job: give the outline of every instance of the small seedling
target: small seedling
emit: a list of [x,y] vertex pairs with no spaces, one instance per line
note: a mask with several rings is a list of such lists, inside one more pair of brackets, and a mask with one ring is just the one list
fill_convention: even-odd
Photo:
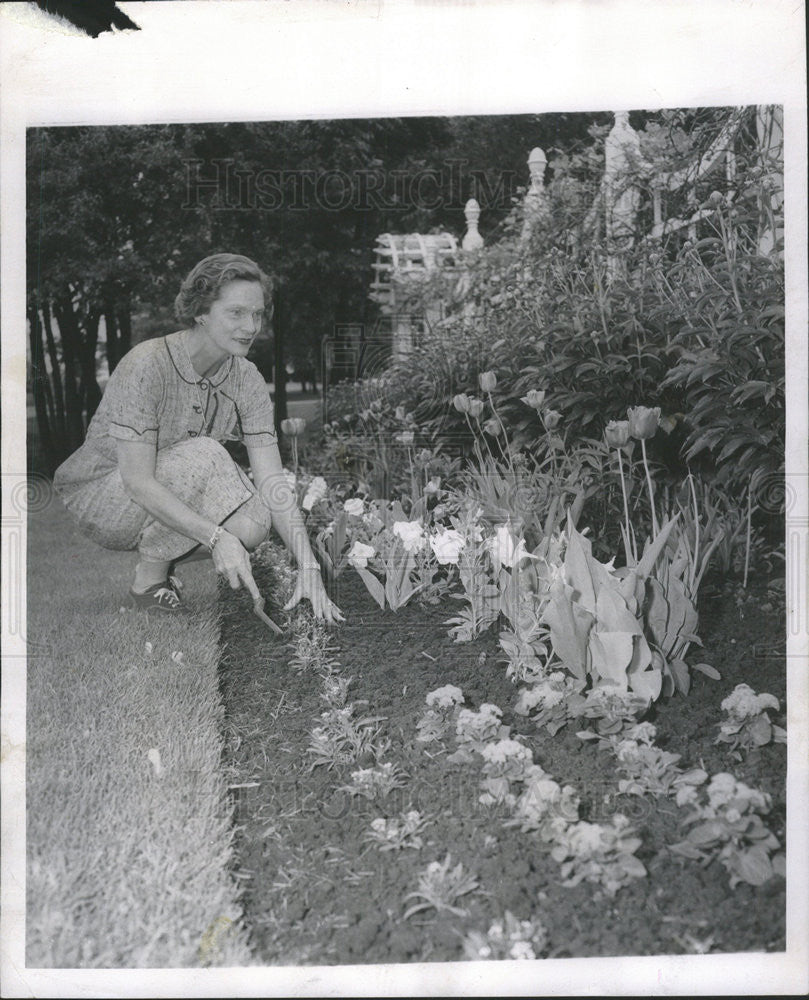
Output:
[[445,911],[464,917],[468,911],[455,905],[459,898],[480,887],[476,877],[464,871],[462,862],[451,868],[451,855],[447,854],[443,862],[431,862],[419,877],[418,889],[406,895],[404,899],[414,898],[423,900],[407,908],[404,914],[404,919],[424,910],[433,909],[437,912]]

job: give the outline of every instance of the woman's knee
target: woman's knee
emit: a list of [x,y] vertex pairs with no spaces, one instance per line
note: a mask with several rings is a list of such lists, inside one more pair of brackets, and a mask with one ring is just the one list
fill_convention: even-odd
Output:
[[245,548],[252,552],[268,538],[271,525],[271,517],[269,511],[255,499],[244,506],[250,508],[249,512],[243,508],[233,513],[223,524],[226,529],[237,536]]

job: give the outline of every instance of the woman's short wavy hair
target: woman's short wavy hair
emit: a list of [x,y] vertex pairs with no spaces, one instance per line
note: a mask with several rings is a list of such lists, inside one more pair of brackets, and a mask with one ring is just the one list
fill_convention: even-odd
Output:
[[186,326],[193,326],[196,317],[208,313],[213,302],[217,300],[224,286],[235,279],[257,282],[262,286],[265,300],[265,320],[272,316],[274,283],[259,267],[255,262],[242,255],[227,253],[218,253],[201,260],[186,277],[175,300],[175,314],[179,322]]

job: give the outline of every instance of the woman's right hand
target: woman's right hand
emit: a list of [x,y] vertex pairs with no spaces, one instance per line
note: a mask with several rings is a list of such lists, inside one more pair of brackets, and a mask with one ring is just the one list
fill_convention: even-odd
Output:
[[240,586],[244,585],[254,601],[261,599],[260,593],[252,575],[249,555],[239,539],[228,531],[223,530],[213,549],[211,554],[215,569],[227,579],[232,589],[237,590]]

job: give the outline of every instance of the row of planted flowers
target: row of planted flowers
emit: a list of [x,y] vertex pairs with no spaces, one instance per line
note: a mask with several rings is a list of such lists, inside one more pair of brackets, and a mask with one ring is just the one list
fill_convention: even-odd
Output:
[[[448,482],[435,473],[428,448],[415,453],[413,429],[398,434],[410,466],[411,493],[396,500],[373,498],[356,489],[331,489],[322,477],[297,477],[302,508],[309,514],[315,545],[332,578],[352,567],[380,607],[397,610],[414,598],[436,603],[445,593],[459,600],[458,613],[446,622],[455,641],[468,641],[496,625],[505,671],[520,686],[516,708],[552,735],[573,720],[592,721],[595,737],[615,749],[629,787],[676,795],[693,808],[690,833],[679,850],[685,856],[713,857],[731,841],[735,878],[756,883],[776,872],[769,856],[778,844],[756,815],[767,808],[766,796],[743,788],[731,798],[730,818],[717,816],[712,782],[698,792],[708,775],[682,772],[651,741],[649,723],[629,737],[653,702],[675,693],[688,694],[693,669],[719,679],[713,667],[688,655],[700,645],[696,596],[713,551],[723,540],[723,527],[702,512],[694,480],[689,476],[678,495],[685,498],[663,509],[645,447],[661,423],[659,408],[631,407],[626,420],[609,422],[601,445],[569,450],[558,431],[558,414],[545,406],[545,392],[533,390],[522,401],[537,413],[546,431],[545,449],[531,456],[510,442],[491,393],[497,383],[494,373],[482,373],[479,383],[487,401],[461,394],[453,400],[474,438],[474,459]],[[576,525],[588,490],[588,473],[606,460],[616,463],[621,490],[623,566],[596,558],[587,529]],[[786,737],[768,718],[751,691],[746,701],[742,694],[719,739],[759,745]],[[520,781],[537,776],[521,749],[504,766],[528,768]],[[641,547],[633,522],[649,527]],[[618,843],[632,843],[632,833],[614,832]],[[629,744],[636,746],[634,773],[629,765]],[[501,788],[507,773],[488,775]],[[628,872],[640,873],[633,861],[623,860]],[[637,516],[644,489],[646,516]],[[635,443],[640,442],[640,461],[633,455]],[[493,414],[481,422],[485,404]]]

